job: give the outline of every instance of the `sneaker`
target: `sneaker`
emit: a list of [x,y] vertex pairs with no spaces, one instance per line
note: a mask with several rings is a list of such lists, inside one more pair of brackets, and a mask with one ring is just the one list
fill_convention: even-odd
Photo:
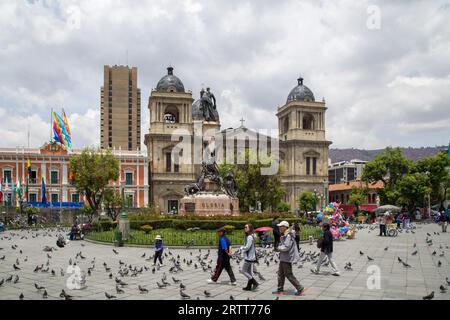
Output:
[[336,276],[340,276],[340,273],[338,272],[334,272],[336,273],[332,273],[332,275]]
[[209,279],[206,281],[210,284],[216,283],[217,282],[211,279]]
[[235,281],[233,281],[229,283],[233,286],[236,286],[237,284],[237,282]]
[[279,288],[271,292],[274,294],[280,294],[284,292],[284,290]]
[[164,265],[165,264],[160,264],[160,267],[163,267]]
[[311,272],[315,274],[318,274],[318,271],[315,269],[310,269]]
[[295,295],[297,296],[301,296],[304,292],[305,289],[302,285],[298,291],[297,289]]

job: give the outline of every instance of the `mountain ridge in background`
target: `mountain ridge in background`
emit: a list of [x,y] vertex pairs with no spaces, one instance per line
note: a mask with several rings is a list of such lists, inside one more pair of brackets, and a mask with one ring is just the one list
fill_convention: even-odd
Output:
[[[376,155],[384,151],[385,149],[368,150],[362,149],[348,148],[344,149],[334,148],[330,148],[329,152],[329,156],[332,163],[336,162],[345,161],[349,161],[353,159],[356,159],[368,161],[372,160]],[[417,148],[409,147],[405,148],[401,147],[401,149],[405,157],[414,161],[430,156],[434,156],[442,150],[447,151],[448,146],[438,146],[434,147],[423,147]]]

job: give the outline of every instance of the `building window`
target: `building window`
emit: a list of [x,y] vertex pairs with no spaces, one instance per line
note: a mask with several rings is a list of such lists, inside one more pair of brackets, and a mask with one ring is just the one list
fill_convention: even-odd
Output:
[[314,130],[314,116],[308,113],[303,116],[303,129],[306,130]]
[[30,173],[29,178],[29,182],[32,184],[36,184],[37,182],[37,172],[36,170],[32,170]]
[[72,201],[73,202],[80,202],[80,197],[78,193],[75,193],[71,195]]
[[52,193],[51,196],[51,202],[59,202],[59,195],[55,193]]
[[289,128],[289,117],[286,117],[284,121],[283,127],[283,131],[284,133],[288,132]]
[[37,194],[35,193],[30,193],[29,196],[29,202],[37,202]]
[[312,159],[313,167],[312,174],[315,175],[316,175],[316,168],[317,160],[314,156]]
[[166,172],[171,172],[171,153],[166,153]]
[[126,179],[125,184],[128,185],[133,185],[133,173],[131,172],[126,172],[125,175],[125,181]]
[[51,173],[51,184],[57,184],[58,182],[58,171],[56,171],[52,170]]
[[310,157],[306,157],[306,175],[310,175]]
[[12,171],[10,170],[3,170],[3,177],[2,182],[4,183],[8,182],[10,184],[12,181]]

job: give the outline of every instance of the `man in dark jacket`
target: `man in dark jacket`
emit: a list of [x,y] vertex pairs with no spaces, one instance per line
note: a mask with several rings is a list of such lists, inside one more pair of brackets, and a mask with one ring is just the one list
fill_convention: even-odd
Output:
[[279,222],[277,218],[275,217],[274,216],[272,223],[272,228],[274,239],[274,249],[275,251],[277,247],[278,248],[280,241],[280,235],[281,237],[279,226],[278,227]]
[[219,236],[218,252],[218,256],[217,263],[213,276],[209,280],[208,278],[208,283],[216,283],[221,274],[224,268],[230,277],[230,281],[231,285],[236,285],[236,279],[234,274],[230,263],[231,255],[231,242],[225,235],[225,230],[223,227],[216,230]]
[[326,256],[327,257],[332,269],[333,275],[338,276],[340,275],[336,265],[332,259],[333,245],[333,238],[332,234],[330,230],[330,226],[328,223],[324,223],[322,227],[324,233],[322,238],[319,240],[321,252],[316,267],[311,269],[311,272],[317,274],[319,273],[320,267]]

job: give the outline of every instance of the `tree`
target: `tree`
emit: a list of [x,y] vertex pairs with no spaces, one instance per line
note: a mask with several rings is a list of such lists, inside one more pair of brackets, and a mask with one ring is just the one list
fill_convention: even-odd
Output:
[[107,212],[107,215],[114,221],[116,220],[120,212],[120,211],[122,204],[122,198],[119,192],[116,191],[112,188],[106,188],[104,192],[103,199],[103,203]]
[[118,161],[111,152],[111,150],[105,151],[85,148],[80,155],[73,156],[70,161],[70,166],[72,181],[73,184],[79,192],[83,194],[89,205],[92,210],[92,215],[96,214],[101,203],[106,189],[110,181],[117,180],[119,173],[119,166]]
[[90,223],[94,220],[93,219],[95,213],[91,206],[85,204],[80,210],[82,214],[87,216],[88,218],[89,223]]
[[399,196],[396,190],[397,183],[401,180],[403,176],[409,173],[413,165],[412,161],[405,158],[400,148],[395,148],[387,147],[382,153],[377,155],[373,160],[368,162],[363,169],[362,180],[371,183],[382,181],[384,184],[384,189],[379,189],[378,192],[382,204],[392,203],[393,204],[397,202]]
[[447,167],[450,166],[450,158],[445,152],[441,152],[433,156],[428,157],[418,160],[414,168],[413,172],[427,173],[431,189],[430,194],[432,201],[439,201],[442,206],[445,199],[443,182],[444,183],[448,175]]
[[313,193],[308,191],[307,191],[300,193],[299,202],[299,206],[300,210],[305,212],[305,216],[307,216],[308,212],[308,211],[312,211],[316,209],[314,207],[316,203],[316,201],[315,197]]
[[291,209],[289,203],[288,203],[284,201],[280,201],[277,205],[275,209],[276,212],[282,212],[280,213],[289,212]]
[[[250,207],[254,207],[257,201],[261,202],[261,206],[262,210],[266,210],[269,208],[275,208],[283,198],[285,193],[279,175],[265,175],[261,174],[261,169],[269,166],[271,159],[271,157],[259,158],[256,164],[250,164],[248,160],[245,164],[234,165],[236,164],[223,164],[219,166],[219,171],[223,179],[227,171],[231,171],[234,175],[237,185],[240,210],[246,212],[250,211]],[[255,156],[253,152],[247,149],[245,152],[245,156],[247,160]]]
[[398,191],[400,195],[399,200],[400,203],[407,206],[411,212],[417,205],[422,205],[426,196],[430,191],[431,189],[429,186],[429,177],[424,173],[417,172],[415,173],[407,174],[399,181],[398,186]]
[[367,187],[363,188],[359,188],[353,185],[351,193],[349,197],[349,202],[354,205],[356,206],[356,212],[358,216],[359,214],[359,206],[366,201],[367,197],[368,191]]

